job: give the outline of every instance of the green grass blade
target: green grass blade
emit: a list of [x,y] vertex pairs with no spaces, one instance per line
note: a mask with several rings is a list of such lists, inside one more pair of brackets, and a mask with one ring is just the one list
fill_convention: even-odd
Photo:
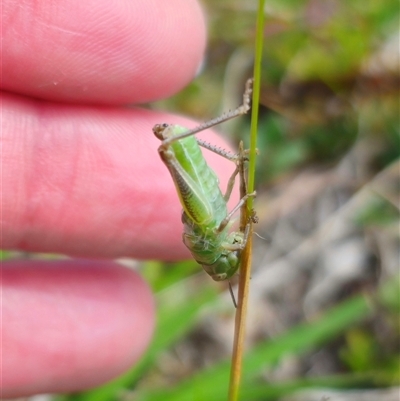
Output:
[[[250,148],[248,172],[248,192],[253,192],[255,187],[256,152],[257,146],[258,121],[260,93],[262,64],[264,30],[264,10],[265,0],[259,0],[257,15],[256,40],[255,47],[255,56],[253,76],[254,80],[252,103],[253,105],[251,112]],[[250,198],[247,204],[250,211],[252,208],[253,198]]]

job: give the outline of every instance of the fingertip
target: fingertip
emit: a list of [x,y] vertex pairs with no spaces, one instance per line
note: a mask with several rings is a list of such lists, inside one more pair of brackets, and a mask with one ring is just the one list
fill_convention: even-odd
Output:
[[203,56],[206,37],[204,17],[198,2],[194,0],[173,0],[162,2],[155,0],[122,0],[110,2],[105,0],[92,0],[86,1],[72,0],[67,3],[46,0],[29,7],[29,1],[21,5],[13,1],[3,1],[2,74],[2,87],[6,90],[33,97],[54,101],[107,104],[142,103],[169,96],[177,92],[192,79]]
[[149,343],[154,325],[154,305],[150,289],[135,272],[110,262],[78,261],[55,261],[51,262],[37,261],[2,262],[2,348],[2,396],[7,397],[25,396],[38,393],[67,392],[77,391],[96,386],[120,374],[136,362]]

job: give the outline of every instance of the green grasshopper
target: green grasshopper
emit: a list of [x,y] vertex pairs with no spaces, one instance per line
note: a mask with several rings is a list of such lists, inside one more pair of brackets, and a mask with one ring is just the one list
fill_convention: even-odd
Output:
[[[199,132],[223,122],[246,113],[250,108],[250,97],[252,89],[252,80],[248,80],[243,98],[243,102],[241,106],[195,128],[190,130],[178,125],[158,124],[154,126],[153,131],[157,138],[162,141],[158,149],[161,158],[171,174],[183,209],[182,220],[184,227],[183,242],[190,251],[193,257],[215,281],[221,281],[229,279],[238,271],[240,264],[240,255],[246,244],[248,235],[248,230],[229,232],[230,220],[235,212],[241,208],[250,196],[255,196],[255,192],[250,194],[245,194],[231,212],[227,212],[227,204],[232,192],[236,176],[240,171],[245,159],[243,149],[236,155],[197,139],[194,135]],[[207,164],[202,154],[200,146],[210,150],[236,163],[236,168],[229,181],[225,196],[221,192],[218,178],[215,173]]]

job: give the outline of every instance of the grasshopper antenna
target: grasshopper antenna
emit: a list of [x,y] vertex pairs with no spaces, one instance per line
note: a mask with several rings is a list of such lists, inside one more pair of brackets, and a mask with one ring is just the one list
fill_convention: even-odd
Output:
[[233,294],[232,284],[231,286],[231,282],[230,280],[228,281],[230,296],[231,294],[231,298],[233,302],[235,308],[237,308],[237,304],[234,293]]

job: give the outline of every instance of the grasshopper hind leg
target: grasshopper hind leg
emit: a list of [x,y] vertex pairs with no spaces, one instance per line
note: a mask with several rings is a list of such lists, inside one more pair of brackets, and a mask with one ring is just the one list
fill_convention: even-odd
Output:
[[[224,122],[245,114],[250,110],[251,99],[253,79],[251,78],[246,81],[245,91],[243,95],[243,99],[242,104],[235,109],[222,114],[222,115],[209,121],[202,124],[194,128],[175,136],[163,139],[162,145],[165,147],[172,143],[193,135]],[[157,129],[155,133],[157,136]]]

